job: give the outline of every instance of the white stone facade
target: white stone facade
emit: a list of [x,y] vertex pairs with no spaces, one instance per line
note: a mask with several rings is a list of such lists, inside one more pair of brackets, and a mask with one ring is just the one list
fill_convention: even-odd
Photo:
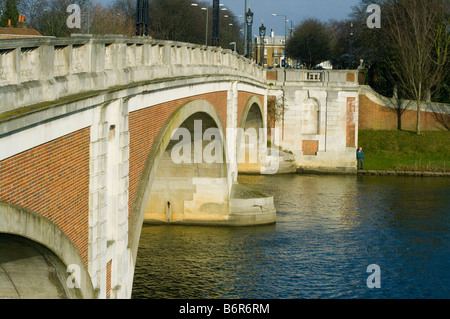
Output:
[[[278,69],[276,80],[270,82],[269,96],[275,96],[280,107],[284,109],[284,115],[277,121],[276,126],[280,131],[280,146],[285,150],[292,152],[295,156],[295,162],[300,171],[335,172],[356,172],[355,154],[357,142],[357,121],[358,115],[357,111],[359,86],[356,71],[340,71],[336,70],[326,71],[282,70]],[[352,120],[355,128],[354,142],[351,147],[347,147],[347,122]],[[309,155],[304,148],[303,141],[314,141],[319,145],[316,154]],[[347,98],[355,100],[355,111],[347,114]],[[353,74],[349,78],[347,74]]]

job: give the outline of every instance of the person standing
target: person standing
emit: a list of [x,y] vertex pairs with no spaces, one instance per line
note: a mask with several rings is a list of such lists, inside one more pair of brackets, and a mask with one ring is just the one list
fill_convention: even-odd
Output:
[[357,163],[357,168],[361,170],[363,170],[363,161],[365,157],[364,152],[363,153],[362,147],[359,147],[356,153]]

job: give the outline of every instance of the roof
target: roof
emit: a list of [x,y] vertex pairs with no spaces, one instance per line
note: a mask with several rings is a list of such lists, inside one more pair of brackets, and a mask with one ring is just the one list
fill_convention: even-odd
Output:
[[0,27],[0,39],[10,38],[23,37],[40,37],[43,35],[34,29],[24,28],[1,27]]

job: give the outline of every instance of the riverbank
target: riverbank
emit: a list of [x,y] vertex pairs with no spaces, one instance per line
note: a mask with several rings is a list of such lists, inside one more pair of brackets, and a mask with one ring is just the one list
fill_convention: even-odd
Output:
[[424,177],[450,177],[450,172],[446,172],[440,171],[442,172],[430,171],[412,171],[390,170],[358,170],[357,173],[358,175],[369,176],[401,176]]
[[[400,176],[423,177],[450,177],[450,171],[433,171],[395,170],[391,169],[385,170],[358,170],[353,172],[334,170],[312,169],[297,168],[295,172],[290,173],[302,175],[350,175],[373,176]],[[288,174],[289,172],[281,172],[277,174]]]
[[408,172],[408,175],[415,174],[422,176],[426,171],[428,176],[433,172],[439,173],[446,172],[450,172],[450,131],[426,131],[419,135],[414,132],[408,131],[387,131],[359,130],[359,146],[362,147],[365,154],[364,167],[365,171],[360,174],[368,174],[367,171],[381,171],[385,174],[395,174],[392,172]]

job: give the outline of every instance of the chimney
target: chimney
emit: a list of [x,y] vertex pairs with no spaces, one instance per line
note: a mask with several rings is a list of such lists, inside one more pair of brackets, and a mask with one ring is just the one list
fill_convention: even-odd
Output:
[[273,39],[274,35],[274,31],[275,30],[271,29],[271,36]]
[[20,14],[19,13],[19,17],[17,27],[20,28],[27,28],[27,24],[25,16],[24,16]]

